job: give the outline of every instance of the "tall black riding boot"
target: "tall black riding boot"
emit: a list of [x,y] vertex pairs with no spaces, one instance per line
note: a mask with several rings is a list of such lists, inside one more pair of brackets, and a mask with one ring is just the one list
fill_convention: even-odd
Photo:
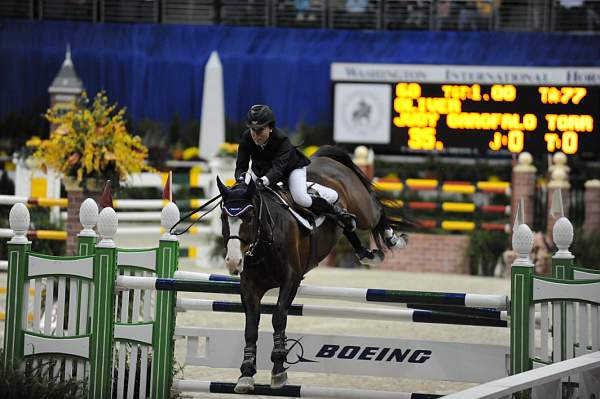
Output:
[[346,211],[347,210],[335,205],[330,204],[328,201],[321,197],[311,196],[312,200],[312,205],[308,208],[315,213],[320,215],[322,214],[335,216],[336,219],[342,223],[344,230],[350,232],[356,230],[356,216]]

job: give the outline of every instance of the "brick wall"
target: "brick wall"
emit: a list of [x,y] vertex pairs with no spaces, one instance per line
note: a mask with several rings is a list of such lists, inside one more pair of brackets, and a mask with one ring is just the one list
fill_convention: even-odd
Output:
[[431,272],[446,273],[469,274],[469,268],[466,259],[466,253],[469,243],[469,235],[444,235],[422,234],[414,233],[410,235],[410,239],[408,247],[402,250],[396,251],[392,254],[387,255],[383,263],[377,267],[383,269],[416,272]]

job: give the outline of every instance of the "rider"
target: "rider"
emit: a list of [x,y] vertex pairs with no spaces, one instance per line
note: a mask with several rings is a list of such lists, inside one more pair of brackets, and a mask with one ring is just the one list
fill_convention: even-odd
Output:
[[310,161],[305,155],[292,145],[289,139],[280,129],[275,127],[275,115],[268,105],[253,105],[248,112],[246,125],[248,129],[243,132],[238,150],[235,173],[236,182],[244,182],[250,159],[252,163],[250,174],[259,189],[282,182],[287,180],[290,192],[294,202],[301,206],[308,208],[316,214],[326,214],[335,215],[342,224],[345,231],[352,231],[356,228],[355,216],[349,213],[335,203],[338,198],[338,193],[328,187],[324,188],[325,193],[332,192],[324,198],[316,195],[309,195],[307,191],[306,168]]

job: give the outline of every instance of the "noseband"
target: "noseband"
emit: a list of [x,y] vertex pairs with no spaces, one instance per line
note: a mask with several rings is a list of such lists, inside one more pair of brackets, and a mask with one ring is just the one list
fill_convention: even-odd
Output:
[[[229,235],[225,242],[226,247],[230,239],[234,239],[238,240],[249,247],[243,256],[253,257],[255,249],[262,243],[270,246],[273,242],[273,221],[267,205],[265,204],[261,193],[258,193],[258,206],[259,212],[255,222],[256,228],[254,229],[253,240],[250,242],[238,235]],[[256,208],[254,206],[250,201],[242,202],[240,200],[234,199],[235,200],[225,201],[222,204],[222,211],[229,216],[234,217],[240,217],[247,212]],[[262,225],[261,221],[263,217],[263,209],[265,209],[269,219],[269,225],[271,233],[269,240],[261,239]]]

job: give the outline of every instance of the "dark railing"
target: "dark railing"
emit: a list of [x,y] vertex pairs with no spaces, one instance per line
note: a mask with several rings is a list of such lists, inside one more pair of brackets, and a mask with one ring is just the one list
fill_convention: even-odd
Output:
[[523,31],[600,32],[600,0],[0,0],[0,17],[57,20],[76,20],[96,22],[214,24],[233,25],[314,28],[395,30],[467,30],[490,31]]

